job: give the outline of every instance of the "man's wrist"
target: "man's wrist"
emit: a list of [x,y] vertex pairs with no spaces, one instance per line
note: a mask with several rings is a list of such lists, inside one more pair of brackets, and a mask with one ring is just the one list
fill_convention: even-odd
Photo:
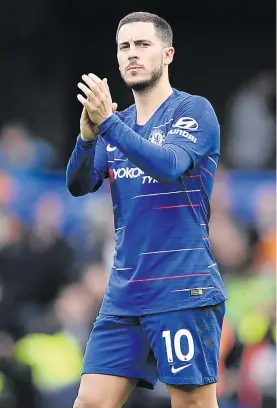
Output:
[[119,120],[117,116],[118,115],[113,114],[106,119],[100,124],[98,126],[101,134],[107,131],[109,127],[113,125],[113,124]]
[[96,140],[98,136],[98,134],[92,139],[88,139],[87,141],[87,139],[83,137],[82,133],[80,133],[80,135],[81,139],[85,142],[92,142]]
[[79,134],[77,138],[77,144],[86,149],[88,149],[92,147],[96,144],[98,136],[98,135],[93,139],[89,141],[88,141],[84,139],[83,139],[81,134]]

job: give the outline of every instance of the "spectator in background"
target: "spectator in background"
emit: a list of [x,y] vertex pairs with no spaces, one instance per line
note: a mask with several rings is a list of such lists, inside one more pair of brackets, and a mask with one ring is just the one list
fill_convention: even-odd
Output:
[[74,267],[74,254],[72,249],[60,233],[62,218],[61,213],[62,209],[61,203],[54,194],[49,193],[41,198],[36,204],[32,231],[27,228],[12,214],[2,211],[0,215],[0,277],[1,287],[0,320],[0,329],[7,330],[16,337],[20,337],[32,329],[33,322],[56,297],[62,287],[76,279]]
[[80,282],[64,286],[54,301],[47,309],[44,314],[33,322],[33,333],[28,333],[16,343],[14,348],[16,357],[20,363],[26,363],[31,366],[35,385],[41,399],[39,408],[66,408],[72,405],[75,398],[79,384],[79,378],[82,365],[83,355],[90,330],[99,310],[108,279],[107,273],[101,264],[87,264],[80,273]]
[[276,84],[275,73],[270,71],[265,71],[254,77],[240,88],[233,96],[227,106],[226,133],[227,146],[224,151],[228,165],[235,169],[256,170],[271,168],[275,168],[276,140],[276,123],[275,119],[276,103]]
[[14,341],[8,333],[4,332],[0,332],[0,404],[1,408],[37,408],[38,395],[33,384],[31,368],[27,365],[16,360],[13,354]]
[[34,171],[49,170],[55,166],[57,157],[54,148],[44,139],[34,137],[24,124],[15,122],[11,122],[4,125],[1,130],[0,139],[0,167],[6,170],[14,171],[18,170],[25,171]]
[[215,257],[220,267],[221,272],[224,277],[227,274],[241,273],[247,264],[251,255],[249,245],[249,238],[246,230],[242,228],[235,218],[231,210],[231,201],[229,183],[229,173],[222,166],[218,168],[216,180],[211,201],[212,214],[210,224],[210,234],[212,246],[215,254]]

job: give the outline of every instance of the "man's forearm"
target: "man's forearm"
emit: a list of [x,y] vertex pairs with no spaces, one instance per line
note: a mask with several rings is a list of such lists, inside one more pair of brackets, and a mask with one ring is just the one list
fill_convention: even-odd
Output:
[[90,142],[83,141],[80,136],[78,136],[76,144],[69,161],[67,166],[66,175],[66,179],[67,187],[70,192],[73,196],[81,196],[86,194],[92,191],[98,187],[101,182],[102,185],[102,180],[100,176],[94,168],[95,151],[96,147],[97,140],[96,139]]
[[101,135],[103,136],[106,141],[119,148],[119,149],[125,156],[142,170],[158,181],[165,183],[169,183],[175,180],[191,167],[192,163],[192,160],[190,156],[185,150],[178,146],[173,144],[167,144],[163,146],[160,146],[149,141],[143,138],[135,132],[128,126],[121,121],[116,115],[112,115],[99,126]]

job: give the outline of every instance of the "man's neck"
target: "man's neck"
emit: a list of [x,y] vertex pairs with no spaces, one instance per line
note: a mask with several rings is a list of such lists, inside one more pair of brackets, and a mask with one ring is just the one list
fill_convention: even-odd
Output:
[[133,92],[134,96],[137,114],[137,118],[136,122],[140,125],[144,125],[151,117],[156,111],[163,102],[172,94],[173,90],[168,81],[165,83],[158,83],[155,87],[144,92]]

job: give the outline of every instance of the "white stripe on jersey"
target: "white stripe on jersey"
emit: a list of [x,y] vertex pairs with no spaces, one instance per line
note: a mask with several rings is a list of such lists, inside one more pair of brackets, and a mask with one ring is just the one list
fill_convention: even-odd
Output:
[[156,193],[150,194],[138,195],[131,198],[133,199],[141,197],[155,196],[162,195],[174,194],[181,193],[185,193],[198,192],[202,191],[199,189],[197,190],[188,190],[176,191],[168,192]]
[[199,250],[203,250],[206,248],[186,248],[184,249],[185,248],[181,249],[167,250],[151,252],[140,253],[140,255],[152,254],[167,253],[171,252],[188,251]]
[[208,157],[216,166],[217,168],[217,163],[209,156]]
[[159,128],[163,126],[165,126],[171,122],[172,120],[173,122],[173,118],[171,119],[167,122],[158,126],[154,126],[153,129],[155,129]]
[[196,289],[198,290],[203,289],[207,290],[205,289],[214,289],[214,286],[212,286],[210,287],[194,288],[183,289],[179,289],[171,291],[169,292],[179,292],[188,291]]

